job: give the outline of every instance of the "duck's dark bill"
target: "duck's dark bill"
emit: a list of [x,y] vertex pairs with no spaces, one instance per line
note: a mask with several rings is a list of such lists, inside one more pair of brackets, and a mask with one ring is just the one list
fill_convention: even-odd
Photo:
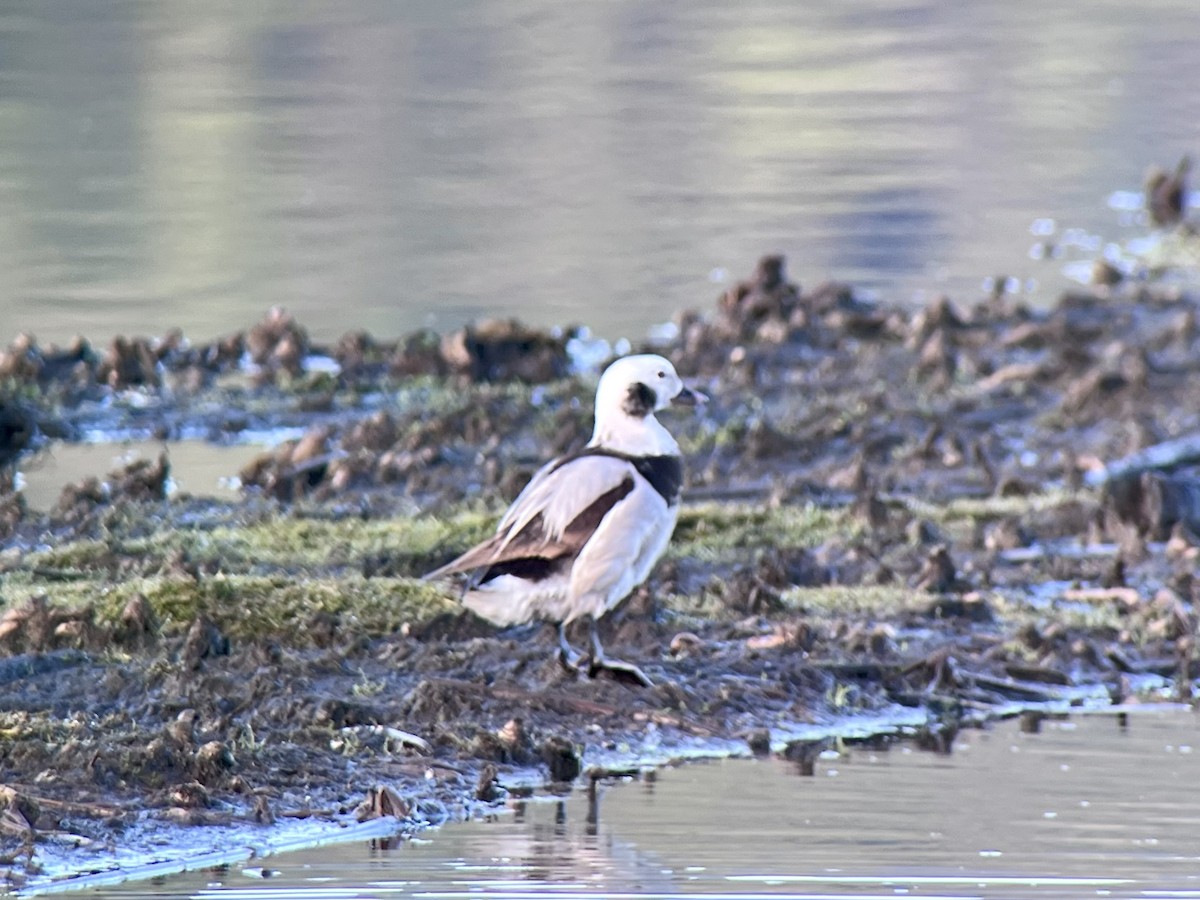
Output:
[[685,386],[672,400],[672,403],[684,406],[696,406],[708,401],[708,397],[704,394],[698,391],[693,390]]

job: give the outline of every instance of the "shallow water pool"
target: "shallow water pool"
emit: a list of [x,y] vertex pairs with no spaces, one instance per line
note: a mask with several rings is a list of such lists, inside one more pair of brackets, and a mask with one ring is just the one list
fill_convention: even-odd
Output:
[[1111,714],[1044,721],[1038,733],[1025,733],[1015,721],[960,734],[948,756],[924,751],[903,743],[883,749],[855,748],[819,761],[811,778],[786,761],[730,759],[659,771],[635,780],[580,788],[567,797],[517,801],[487,821],[455,824],[408,841],[345,844],[268,858],[250,867],[198,872],[100,891],[102,897],[158,895],[216,900],[313,900],[380,897],[471,898],[670,897],[692,895],[743,897],[1200,897],[1200,732],[1194,712],[1173,708],[1132,713],[1124,726]]

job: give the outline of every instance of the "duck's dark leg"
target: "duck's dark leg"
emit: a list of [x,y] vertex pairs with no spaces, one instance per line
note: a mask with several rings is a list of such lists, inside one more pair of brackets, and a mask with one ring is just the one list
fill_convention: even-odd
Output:
[[559,659],[562,665],[569,670],[578,673],[582,670],[585,657],[571,645],[567,639],[565,623],[560,623],[558,627],[559,651]]
[[645,687],[654,687],[653,683],[640,668],[631,663],[607,658],[600,642],[596,620],[593,616],[590,620],[590,639],[592,647],[592,654],[588,668],[588,674],[594,678],[599,671],[609,671],[616,680],[629,681]]

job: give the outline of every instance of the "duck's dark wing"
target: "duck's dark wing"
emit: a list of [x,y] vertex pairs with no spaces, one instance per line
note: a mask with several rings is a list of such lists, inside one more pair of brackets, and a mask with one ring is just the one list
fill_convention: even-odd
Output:
[[574,558],[613,508],[634,489],[637,471],[628,460],[609,456],[585,455],[550,463],[536,474],[503,517],[494,536],[424,577],[432,579],[457,572],[474,572],[480,581],[501,574],[513,574],[537,578],[560,561]]

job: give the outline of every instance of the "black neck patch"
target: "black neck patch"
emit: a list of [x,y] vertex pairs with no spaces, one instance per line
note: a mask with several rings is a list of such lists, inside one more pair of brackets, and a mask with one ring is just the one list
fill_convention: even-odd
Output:
[[679,499],[683,482],[683,469],[682,460],[677,456],[648,456],[628,459],[635,468],[663,498],[670,505],[674,505]]
[[627,396],[621,407],[627,415],[637,418],[644,418],[655,410],[657,402],[657,395],[650,387],[643,383],[638,382],[629,387]]
[[669,506],[678,502],[684,478],[682,459],[675,455],[635,456],[600,447],[589,447],[560,460],[559,466],[584,456],[605,456],[623,460],[631,464],[635,469],[662,497]]

